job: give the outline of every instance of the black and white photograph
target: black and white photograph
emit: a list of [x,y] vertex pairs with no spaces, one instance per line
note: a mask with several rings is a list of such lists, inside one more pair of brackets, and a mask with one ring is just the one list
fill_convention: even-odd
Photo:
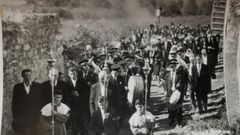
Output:
[[0,135],[7,135],[240,135],[240,46],[240,8],[240,0],[1,0],[0,5]]

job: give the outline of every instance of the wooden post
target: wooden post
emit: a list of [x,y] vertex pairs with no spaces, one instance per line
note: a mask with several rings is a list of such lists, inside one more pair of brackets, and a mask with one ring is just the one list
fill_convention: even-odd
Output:
[[51,120],[52,128],[52,135],[56,134],[54,133],[55,129],[54,124],[54,113],[53,115],[54,107],[54,85],[55,81],[56,77],[55,79],[56,70],[54,68],[54,64],[56,61],[57,60],[53,57],[53,53],[51,49],[50,53],[50,57],[47,61],[50,68],[49,70],[50,78],[51,88],[52,92],[51,90],[52,104],[51,102],[52,108],[51,107],[52,113],[52,122]]
[[1,127],[0,132],[1,135],[2,123],[2,117],[3,101],[3,49],[2,34],[2,21],[3,11],[1,6],[0,8],[0,129]]

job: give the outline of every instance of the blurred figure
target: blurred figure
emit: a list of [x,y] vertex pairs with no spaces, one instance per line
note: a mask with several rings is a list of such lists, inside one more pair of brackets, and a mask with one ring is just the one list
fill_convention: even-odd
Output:
[[63,73],[59,71],[58,75],[59,73],[58,79],[64,82],[66,81],[66,80]]
[[66,83],[60,80],[59,79],[59,75],[57,70],[55,69],[48,73],[49,80],[44,82],[41,84],[41,88],[43,93],[43,97],[41,98],[43,98],[42,107],[47,104],[51,102],[52,100],[52,85],[54,85],[54,90],[58,89],[62,90],[63,97],[62,102],[68,105],[69,105],[69,93]]

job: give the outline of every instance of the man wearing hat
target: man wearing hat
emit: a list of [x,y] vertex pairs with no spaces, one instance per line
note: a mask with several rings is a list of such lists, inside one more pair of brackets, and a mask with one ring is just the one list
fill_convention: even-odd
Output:
[[127,101],[126,97],[125,86],[125,82],[124,77],[120,75],[121,67],[121,65],[117,64],[113,64],[111,67],[111,73],[109,81],[109,87],[113,90],[110,98],[112,99],[111,101],[113,102],[109,103],[116,112],[117,115],[121,117],[124,113],[124,109],[123,108]]
[[152,128],[153,128],[154,124],[155,118],[153,114],[145,110],[143,99],[137,99],[135,102],[135,104],[136,112],[131,116],[129,120],[130,128],[133,134],[136,135],[146,135],[150,133]]
[[81,62],[80,60],[79,66],[80,64],[80,68],[79,77],[80,77],[85,81],[89,89],[90,92],[90,89],[91,85],[97,82],[97,76],[91,68],[88,60],[82,60]]
[[170,101],[168,109],[170,122],[169,123],[170,126],[173,127],[176,125],[181,125],[182,119],[182,103],[185,92],[188,82],[188,74],[187,69],[182,66],[182,65],[178,63],[177,59],[171,59],[169,63],[169,66],[171,70],[166,76],[167,94],[169,100],[175,91],[179,91],[180,92],[180,96],[176,102],[175,103],[171,103]]

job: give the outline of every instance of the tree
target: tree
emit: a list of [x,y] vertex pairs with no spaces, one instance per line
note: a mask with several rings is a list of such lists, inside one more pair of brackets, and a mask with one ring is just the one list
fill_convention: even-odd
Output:
[[165,3],[161,3],[162,13],[163,16],[171,16],[180,15],[181,13],[179,6],[178,6],[176,1],[170,0],[172,1],[169,1]]
[[181,10],[182,15],[196,15],[197,13],[198,6],[197,5],[196,0],[186,0],[183,2],[183,6]]
[[210,15],[212,10],[212,5],[214,4],[210,1],[206,2],[208,1],[204,1],[199,7],[198,10],[198,14],[201,15]]
[[183,7],[183,0],[177,0],[177,4],[179,9],[182,9]]

